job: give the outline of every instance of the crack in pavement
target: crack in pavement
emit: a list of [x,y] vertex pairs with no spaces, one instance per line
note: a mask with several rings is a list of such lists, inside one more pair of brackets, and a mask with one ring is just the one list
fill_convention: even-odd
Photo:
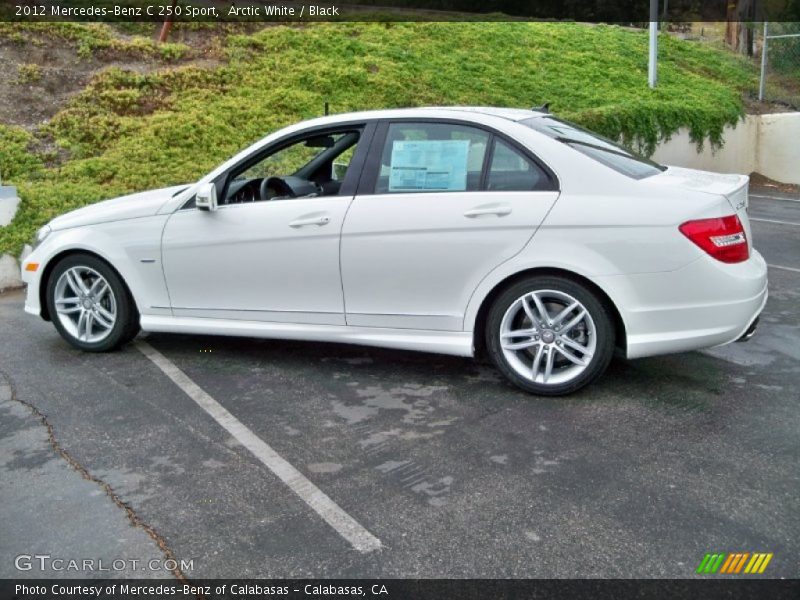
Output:
[[54,429],[47,417],[40,409],[31,403],[18,397],[13,380],[7,373],[0,369],[0,386],[4,381],[10,392],[10,400],[25,406],[40,422],[46,429],[49,444],[56,454],[62,458],[69,466],[80,474],[82,478],[98,485],[113,502],[116,506],[124,511],[131,525],[144,531],[156,544],[163,554],[166,561],[171,560],[176,567],[169,569],[174,577],[183,583],[190,583],[190,581],[180,568],[175,554],[161,535],[150,525],[143,520],[128,503],[121,499],[111,485],[94,475],[67,451],[56,438]]

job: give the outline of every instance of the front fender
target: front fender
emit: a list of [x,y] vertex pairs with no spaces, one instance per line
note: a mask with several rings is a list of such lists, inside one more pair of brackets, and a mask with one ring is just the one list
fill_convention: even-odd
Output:
[[[23,280],[28,286],[27,312],[41,315],[41,287],[47,275],[60,257],[73,252],[88,252],[105,260],[117,271],[129,289],[140,314],[171,314],[169,299],[161,265],[160,236],[166,216],[154,216],[145,218],[54,231],[25,260],[22,267]],[[39,266],[35,272],[27,271],[26,266],[37,262]]]

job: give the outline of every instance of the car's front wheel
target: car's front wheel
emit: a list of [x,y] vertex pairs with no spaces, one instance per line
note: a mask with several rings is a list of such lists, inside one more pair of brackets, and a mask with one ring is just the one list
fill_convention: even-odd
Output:
[[571,393],[590,383],[605,371],[613,354],[615,333],[611,317],[605,305],[591,290],[576,281],[558,276],[534,276],[516,283],[499,295],[491,306],[486,325],[486,337],[489,353],[496,366],[510,381],[525,390],[536,394],[553,396]]
[[138,331],[138,314],[129,292],[116,272],[103,261],[91,255],[77,254],[65,257],[56,264],[48,280],[46,295],[49,313],[56,328],[63,338],[75,347],[85,351],[102,352],[112,350],[133,339]]

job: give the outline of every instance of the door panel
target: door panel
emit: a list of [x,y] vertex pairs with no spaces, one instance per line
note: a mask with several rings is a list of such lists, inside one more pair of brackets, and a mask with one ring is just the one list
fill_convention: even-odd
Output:
[[221,206],[214,212],[191,209],[177,211],[170,218],[163,233],[162,260],[174,315],[268,321],[343,325],[345,321],[339,266],[339,236],[345,213],[352,200],[351,196],[278,200]]
[[376,131],[357,193],[342,229],[341,262],[347,321],[348,325],[462,331],[464,314],[471,294],[489,271],[518,253],[528,242],[558,196],[556,179],[491,129],[476,123],[443,119],[402,119],[381,123]]
[[401,193],[357,196],[350,207],[342,232],[341,252],[342,274],[348,325],[446,330],[461,330],[469,297],[482,279],[494,268],[520,251],[531,237],[557,198],[557,191],[498,192]]

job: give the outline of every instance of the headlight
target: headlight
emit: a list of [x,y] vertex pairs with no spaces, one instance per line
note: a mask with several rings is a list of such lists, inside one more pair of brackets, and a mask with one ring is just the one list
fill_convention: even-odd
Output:
[[52,230],[49,225],[45,225],[38,230],[36,234],[34,243],[32,248],[35,248],[41,244],[51,232]]

